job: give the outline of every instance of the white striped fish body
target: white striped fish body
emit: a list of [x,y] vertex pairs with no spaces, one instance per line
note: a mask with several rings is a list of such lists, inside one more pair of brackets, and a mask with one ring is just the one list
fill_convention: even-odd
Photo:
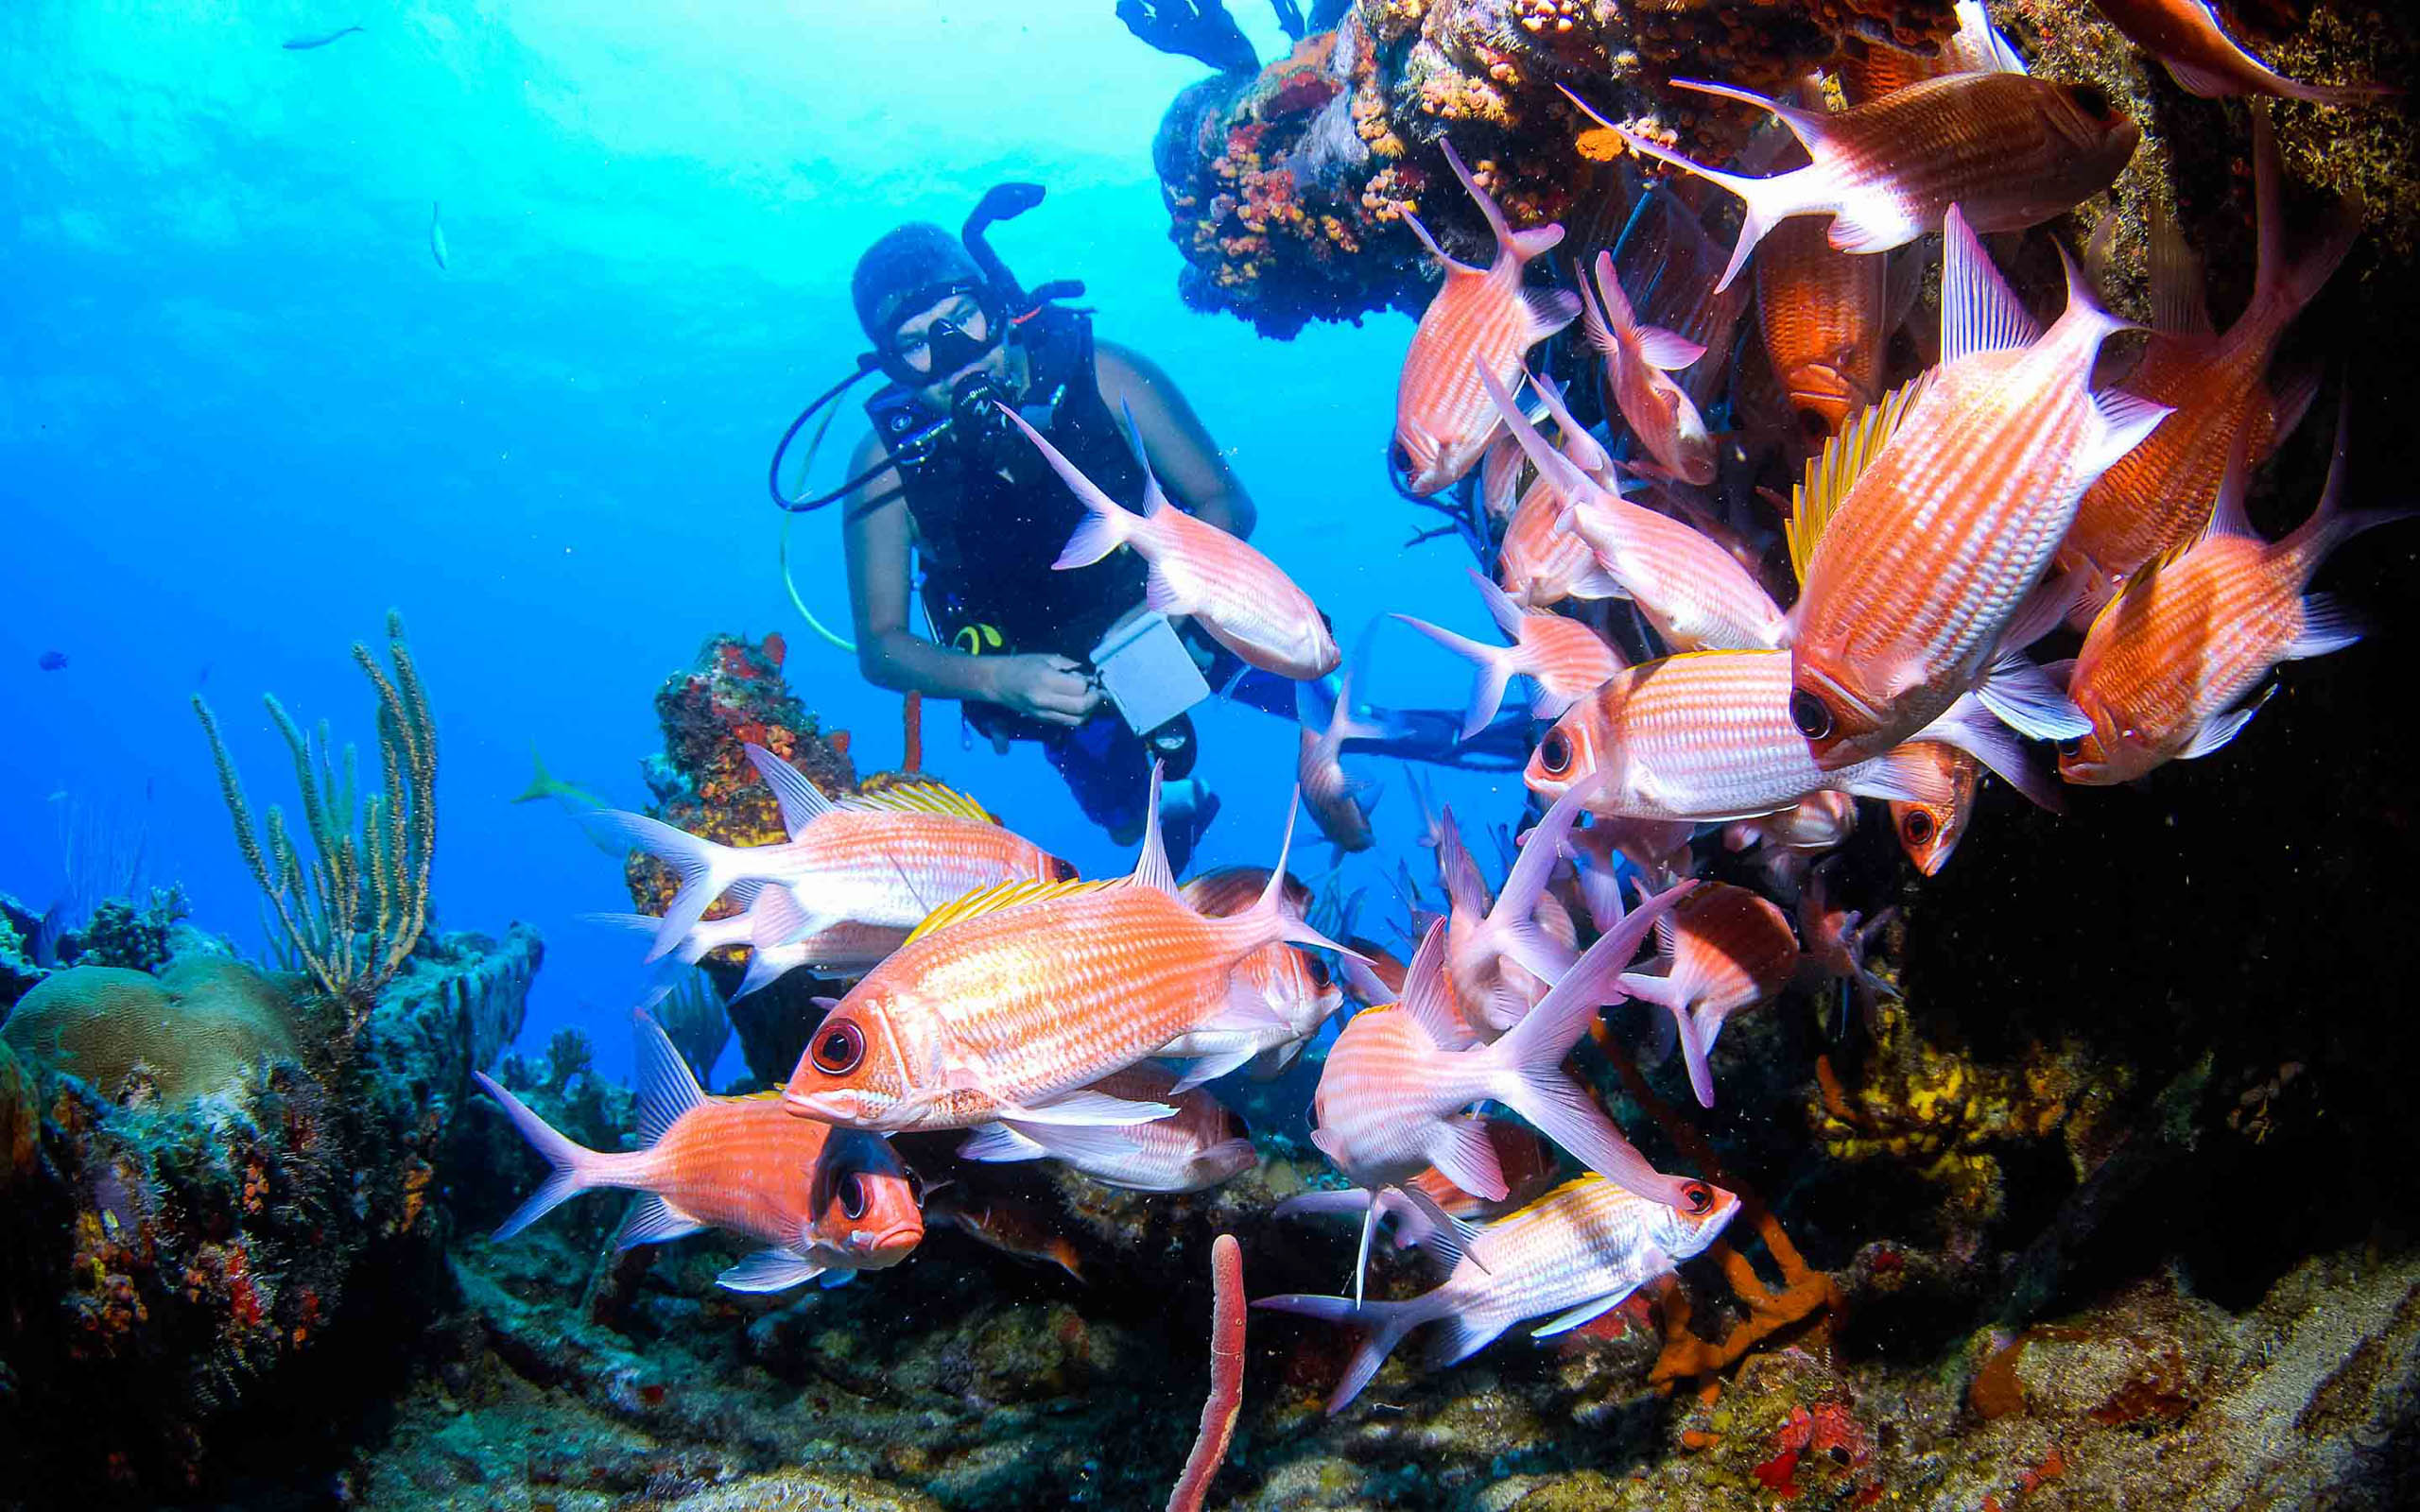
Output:
[[1788,644],[1789,619],[1747,569],[1712,539],[1685,524],[1599,490],[1576,501],[1564,521],[1588,545],[1599,567],[1623,586],[1670,649],[1770,648]]
[[1465,1085],[1455,1074],[1459,1063],[1441,1050],[1407,1011],[1392,1006],[1368,1008],[1349,1020],[1329,1051],[1314,1101],[1314,1141],[1339,1170],[1357,1185],[1372,1189],[1404,1182],[1433,1164],[1463,1169],[1439,1143],[1466,1135],[1484,1138],[1477,1120],[1451,1120],[1450,1114],[1488,1095],[1484,1083]]

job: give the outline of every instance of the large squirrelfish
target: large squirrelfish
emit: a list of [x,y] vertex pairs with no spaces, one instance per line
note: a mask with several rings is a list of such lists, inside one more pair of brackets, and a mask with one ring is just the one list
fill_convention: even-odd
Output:
[[[1702,487],[1713,482],[1716,472],[1713,441],[1697,405],[1668,373],[1692,367],[1707,350],[1675,332],[1641,323],[1622,287],[1610,250],[1599,250],[1594,266],[1593,298],[1586,284],[1582,292],[1582,319],[1588,339],[1604,362],[1609,387],[1623,421],[1664,475]],[[1646,472],[1651,465],[1633,461],[1634,470]]]
[[1623,974],[1619,984],[1632,997],[1661,1005],[1671,1014],[1693,1091],[1703,1108],[1715,1106],[1708,1056],[1728,1017],[1772,999],[1789,984],[1801,963],[1801,951],[1787,916],[1770,901],[1745,888],[1720,883],[1703,884],[1656,922],[1659,971],[1634,971]]
[[1476,366],[1508,383],[1532,346],[1567,325],[1579,312],[1578,299],[1570,291],[1524,288],[1523,267],[1559,244],[1564,232],[1559,223],[1516,232],[1463,164],[1449,140],[1440,143],[1454,174],[1476,200],[1498,245],[1495,263],[1483,269],[1449,258],[1417,217],[1405,216],[1423,244],[1443,267],[1443,284],[1424,313],[1407,352],[1399,383],[1392,464],[1408,492],[1428,495],[1452,485],[1477,464],[1498,431],[1495,419],[1473,376]]
[[1551,485],[1568,506],[1557,527],[1571,532],[1586,542],[1599,568],[1634,600],[1668,644],[1675,649],[1772,647],[1787,640],[1788,619],[1748,570],[1708,536],[1679,521],[1631,503],[1582,475],[1510,406],[1509,395],[1488,379],[1490,398],[1497,402],[1512,432],[1540,470],[1542,485]]
[[1054,563],[1055,570],[1072,570],[1098,561],[1121,545],[1131,547],[1147,563],[1146,605],[1170,617],[1188,617],[1251,666],[1300,680],[1323,677],[1338,665],[1341,656],[1313,601],[1270,558],[1236,537],[1169,504],[1153,474],[1129,415],[1129,438],[1146,481],[1142,513],[1131,512],[1103,491],[1014,410],[1001,404],[1000,411],[1025,434],[1088,512]]
[[1524,608],[1482,576],[1474,571],[1469,576],[1498,628],[1512,644],[1501,647],[1475,641],[1414,617],[1398,613],[1392,615],[1450,651],[1476,663],[1477,670],[1462,733],[1467,740],[1492,722],[1500,707],[1508,682],[1515,676],[1530,678],[1537,690],[1530,708],[1537,718],[1554,719],[1580,697],[1591,692],[1622,667],[1621,658],[1598,631],[1573,618]]
[[1983,232],[2019,230],[2048,221],[2111,185],[2135,153],[2140,132],[2098,86],[2060,84],[2018,73],[1962,73],[1914,83],[1835,114],[1788,104],[1727,86],[1675,78],[1671,86],[1745,103],[1772,113],[1797,137],[1813,160],[1808,166],[1760,180],[1719,172],[1603,118],[1565,89],[1581,109],[1623,138],[1634,151],[1714,182],[1738,196],[1746,205],[1741,232],[1720,286],[1729,286],[1767,231],[1792,215],[1830,215],[1829,245],[1843,252],[1879,253],[1942,229],[1951,205],[1960,206],[1971,227]]
[[2071,783],[2104,784],[2129,781],[2169,761],[2204,756],[2234,739],[2259,706],[2234,707],[2274,665],[2343,648],[2360,638],[2353,617],[2324,594],[2305,594],[2310,578],[2334,547],[2365,529],[2408,516],[2407,510],[2346,510],[2342,502],[2346,461],[2342,421],[2321,504],[2301,526],[2275,543],[2259,539],[2242,511],[2247,468],[2241,437],[2206,534],[2184,552],[2141,572],[2094,619],[2069,676],[2068,691],[2090,722],[2089,732],[2059,748],[2061,774]]
[[767,1246],[719,1276],[719,1285],[740,1292],[776,1292],[825,1274],[831,1285],[858,1270],[894,1265],[920,1243],[924,1229],[915,1186],[888,1143],[875,1136],[791,1116],[770,1096],[708,1097],[660,1025],[644,1013],[637,1015],[638,1117],[643,1148],[623,1154],[592,1151],[562,1136],[503,1087],[482,1074],[476,1079],[554,1172],[495,1234],[508,1240],[574,1194],[604,1187],[640,1192],[616,1237],[620,1247],[673,1240],[712,1226],[740,1234]]
[[2395,93],[2377,84],[2328,86],[2306,83],[2278,75],[2230,36],[2209,0],[2096,0],[2100,9],[2129,41],[2164,63],[2180,87],[2197,96],[2271,95],[2331,106],[2355,105]]
[[1594,780],[1584,805],[1604,817],[1707,822],[1753,817],[1786,810],[1818,790],[1834,789],[1865,797],[1946,799],[1947,793],[1927,765],[1898,751],[1845,768],[1824,770],[1789,719],[1790,659],[1787,651],[1738,650],[1685,653],[1640,664],[1618,674],[1564,715],[1533,751],[1524,775],[1530,790],[1553,799]]
[[665,862],[681,884],[660,921],[649,961],[680,950],[708,906],[735,885],[752,879],[775,885],[759,891],[750,911],[752,943],[778,947],[846,923],[910,930],[938,905],[971,890],[1006,881],[1068,879],[1074,868],[983,816],[980,806],[937,784],[916,783],[834,801],[780,757],[752,745],[747,754],[773,790],[789,840],[764,846],[728,848],[649,817],[613,810],[596,811],[588,820]]
[[1827,770],[1880,757],[1944,714],[1971,689],[2014,728],[2035,737],[2066,738],[2081,732],[2081,719],[2014,651],[2036,634],[2016,627],[2073,518],[2082,491],[2169,414],[2166,408],[2116,391],[2095,396],[2087,386],[2101,341],[2124,324],[2100,307],[2070,260],[2067,310],[2046,334],[2034,324],[1954,208],[1945,234],[1942,366],[1909,402],[1906,392],[1837,438],[1810,469],[1791,534],[1804,589],[1793,611],[1791,721]]
[[1139,1104],[1167,1103],[1176,1107],[1174,1115],[1124,1127],[1107,1127],[1060,1131],[1062,1137],[1050,1150],[1001,1124],[978,1127],[959,1149],[959,1158],[981,1161],[1018,1161],[1052,1157],[1107,1186],[1144,1192],[1188,1193],[1213,1188],[1257,1165],[1257,1155],[1244,1121],[1201,1087],[1177,1091],[1178,1076],[1148,1059],[1095,1083],[1093,1090],[1108,1097]]
[[1738,1209],[1737,1196],[1702,1180],[1683,1183],[1672,1205],[1641,1197],[1593,1175],[1573,1181],[1481,1230],[1450,1258],[1454,1267],[1442,1285],[1411,1300],[1360,1302],[1342,1297],[1286,1295],[1256,1299],[1253,1306],[1361,1326],[1368,1331],[1327,1404],[1330,1415],[1342,1410],[1364,1389],[1392,1350],[1411,1330],[1431,1322],[1441,1325],[1426,1360],[1432,1369],[1466,1359],[1524,1318],[1554,1314],[1533,1333],[1544,1338],[1581,1326],[1618,1304],[1639,1287],[1710,1246]]
[[1129,1125],[1174,1112],[1166,1104],[1137,1105],[1085,1090],[1186,1034],[1261,1028],[1270,1013],[1256,994],[1235,992],[1237,964],[1258,950],[1282,940],[1339,950],[1283,903],[1283,854],[1261,899],[1240,915],[1206,919],[1181,902],[1158,835],[1158,787],[1154,781],[1142,857],[1131,878],[1105,884],[1009,885],[949,904],[838,1003],[815,1030],[784,1095],[785,1106],[802,1116],[872,1130],[944,1129],[999,1121],[1049,1150],[1059,1129]]
[[2062,557],[2085,562],[2119,581],[2161,554],[2192,539],[2207,522],[2238,431],[2250,429],[2255,462],[2273,446],[2277,417],[2263,375],[2287,326],[2322,289],[2360,232],[2358,216],[2342,216],[2320,246],[2290,266],[2286,261],[2277,147],[2264,100],[2252,105],[2259,264],[2250,303],[2223,335],[2214,335],[2180,237],[2164,214],[2153,217],[2152,267],[2158,325],[2140,364],[2123,386],[2126,391],[2176,411],[2086,490],[2062,547]]

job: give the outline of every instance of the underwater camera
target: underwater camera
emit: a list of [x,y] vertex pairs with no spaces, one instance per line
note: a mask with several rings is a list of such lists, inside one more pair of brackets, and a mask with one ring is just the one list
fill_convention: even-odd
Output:
[[948,449],[979,458],[1005,437],[1010,426],[996,404],[1012,400],[987,374],[970,373],[953,387],[947,411],[886,440],[888,457],[874,467],[824,491],[792,495],[781,484],[786,454],[802,429],[820,413],[824,417],[808,444],[798,473],[804,479],[838,411],[835,401],[870,374],[880,372],[904,387],[914,387],[931,374],[956,372],[981,360],[1052,302],[1082,297],[1085,285],[1079,280],[1052,280],[1028,293],[987,241],[992,225],[1021,215],[1041,203],[1046,191],[1036,183],[1009,181],[988,190],[962,225],[960,240],[982,278],[954,283],[908,296],[910,303],[955,293],[971,297],[980,311],[981,336],[969,333],[977,318],[937,320],[921,337],[927,356],[922,370],[909,368],[899,357],[876,352],[859,352],[853,371],[811,401],[783,433],[769,465],[768,490],[778,507],[796,514],[830,506],[894,465],[914,466]]

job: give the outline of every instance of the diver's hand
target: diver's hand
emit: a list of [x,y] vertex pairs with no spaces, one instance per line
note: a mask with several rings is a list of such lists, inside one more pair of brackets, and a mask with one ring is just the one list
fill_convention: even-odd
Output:
[[993,670],[994,702],[1048,723],[1068,727],[1080,725],[1098,706],[1102,695],[1085,677],[1078,664],[1061,656],[1043,654],[1019,654],[994,660],[986,659]]

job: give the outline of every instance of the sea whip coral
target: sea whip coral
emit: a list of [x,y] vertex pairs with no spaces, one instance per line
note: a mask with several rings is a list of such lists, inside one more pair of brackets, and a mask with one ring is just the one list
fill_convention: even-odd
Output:
[[1240,1406],[1245,1343],[1246,1314],[1239,1243],[1231,1235],[1219,1234],[1213,1243],[1214,1306],[1211,1333],[1212,1388],[1203,1407],[1199,1433],[1183,1473],[1167,1503],[1167,1512],[1197,1512],[1203,1504],[1209,1485],[1226,1458]]

